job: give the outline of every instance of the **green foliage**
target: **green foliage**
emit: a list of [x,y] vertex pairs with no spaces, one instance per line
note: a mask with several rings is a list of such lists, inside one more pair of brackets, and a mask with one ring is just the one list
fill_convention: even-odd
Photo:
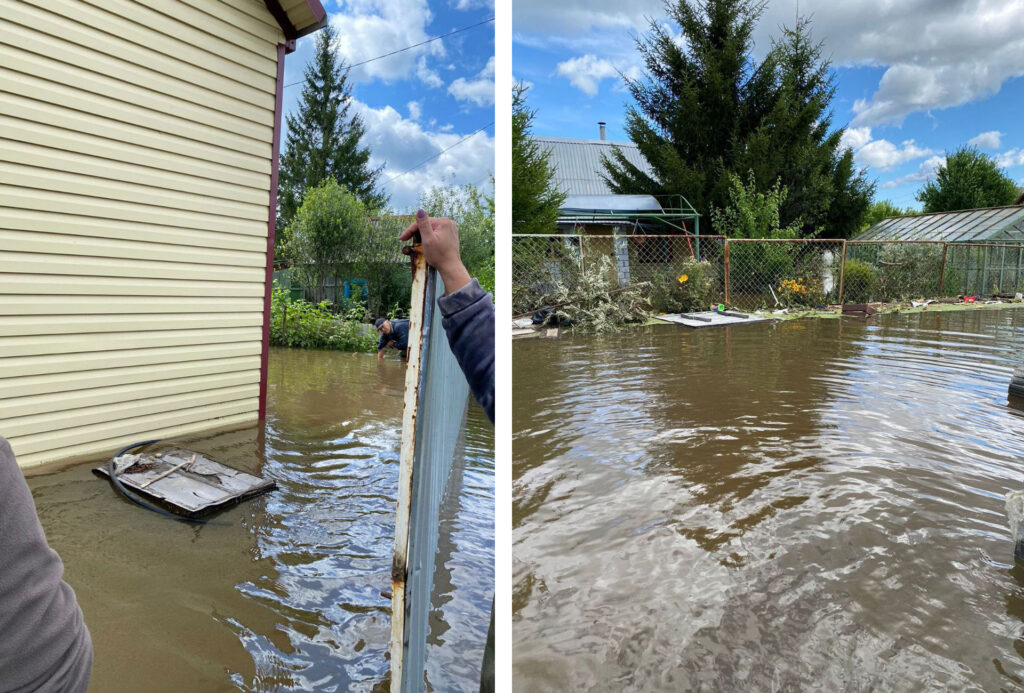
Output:
[[856,259],[846,259],[844,275],[843,299],[845,303],[864,303],[870,301],[874,297],[878,284],[878,277],[874,268],[866,262]]
[[916,199],[923,203],[925,213],[970,209],[1014,204],[1018,194],[1017,187],[1013,179],[1006,175],[993,158],[973,147],[964,146],[951,153],[947,153],[945,163],[939,167],[934,180],[930,180],[916,193]]
[[364,246],[368,236],[368,227],[364,205],[353,195],[342,188],[334,178],[327,178],[316,187],[308,191],[302,205],[284,233],[284,241],[287,254],[295,264],[293,269],[299,281],[312,291],[317,300],[325,299],[325,285],[329,278],[336,276],[338,266],[351,259],[354,249]]
[[780,210],[788,197],[788,190],[778,178],[767,192],[759,192],[758,184],[753,171],[749,171],[746,185],[735,173],[729,173],[726,177],[729,187],[728,201],[724,206],[712,208],[711,217],[717,233],[732,238],[762,239],[769,238],[779,238],[790,239],[800,237],[801,222],[799,218],[785,227],[780,226]]
[[382,169],[369,168],[370,149],[359,146],[366,130],[358,114],[350,114],[351,89],[347,82],[348,70],[338,56],[334,43],[337,34],[330,24],[317,34],[315,56],[306,67],[305,78],[297,113],[287,116],[288,136],[280,162],[278,233],[290,225],[307,192],[329,178],[336,180],[340,186],[350,191],[370,210],[379,211],[387,205],[387,196],[376,186]]
[[435,187],[423,194],[420,199],[420,206],[432,216],[444,216],[452,219],[458,224],[461,259],[471,276],[475,277],[486,291],[494,292],[494,224],[493,199],[482,194],[475,186],[468,184],[460,187],[452,185]]
[[913,216],[921,214],[921,212],[909,207],[904,209],[888,200],[873,202],[870,206],[864,219],[861,230],[864,230],[886,219],[896,217]]
[[622,287],[617,284],[614,265],[610,257],[603,255],[595,262],[590,262],[569,280],[557,282],[551,294],[554,309],[548,320],[569,324],[576,330],[589,333],[612,332],[629,323],[644,322],[650,315],[649,306],[645,294],[650,287],[647,283],[641,282]]
[[338,270],[344,277],[365,279],[367,283],[367,309],[375,316],[385,315],[390,309],[398,305],[403,313],[407,313],[411,298],[411,272],[408,259],[401,253],[401,242],[397,239],[411,219],[403,216],[385,216],[368,221],[365,234],[360,244],[352,246],[345,262]]
[[[730,196],[726,207],[712,209],[711,218],[717,231],[731,238],[750,239],[791,239],[799,237],[801,226],[799,219],[786,227],[780,227],[780,209],[787,198],[788,192],[778,179],[767,192],[759,192],[754,174],[750,171],[746,185],[737,174],[727,174]],[[730,267],[733,284],[739,292],[765,292],[781,278],[790,275],[793,263],[790,245],[775,243],[736,243],[730,245]]]
[[518,82],[513,88],[512,141],[512,231],[517,234],[551,233],[555,231],[560,209],[567,195],[555,188],[553,181],[553,169],[550,163],[550,153],[530,137],[530,128],[535,115],[526,105],[526,92],[529,88]]
[[708,261],[698,261],[690,259],[680,265],[677,272],[673,270],[672,275],[664,273],[655,274],[650,281],[649,302],[653,312],[662,313],[693,312],[707,309],[718,298],[716,268]]
[[925,244],[894,243],[885,245],[877,252],[876,265],[878,269],[877,300],[894,301],[925,298],[937,296],[942,264],[943,248],[938,244]]
[[[702,215],[727,206],[734,173],[752,171],[760,190],[779,181],[793,193],[780,207],[780,226],[798,224],[800,236],[813,236],[819,228],[828,228],[831,236],[846,237],[858,231],[875,186],[854,166],[852,150],[840,146],[843,129],[832,130],[831,102],[836,92],[829,63],[823,56],[821,45],[811,42],[809,21],[801,18],[794,29],[787,29],[760,63],[753,56],[752,32],[767,3],[753,0],[678,0],[667,7],[670,20],[680,27],[683,41],[666,22],[652,19],[649,33],[636,42],[647,72],[643,79],[625,79],[635,103],[627,112],[626,131],[654,170],[652,176],[632,165],[618,149],[605,164],[608,181],[615,192],[629,194],[684,194]],[[712,219],[711,232],[722,233]]]
[[360,320],[366,311],[360,306],[353,306],[345,316],[336,316],[331,312],[327,303],[313,304],[303,300],[294,301],[289,298],[288,291],[275,285],[272,294],[270,332],[270,343],[276,346],[366,352],[376,351],[377,340],[376,333]]

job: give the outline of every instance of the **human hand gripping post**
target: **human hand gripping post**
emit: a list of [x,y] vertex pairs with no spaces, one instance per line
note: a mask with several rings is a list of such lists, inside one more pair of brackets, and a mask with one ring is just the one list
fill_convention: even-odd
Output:
[[445,295],[453,293],[471,282],[471,278],[460,258],[458,230],[456,223],[448,218],[430,218],[422,208],[416,215],[416,220],[407,227],[400,237],[401,242],[409,240],[418,232],[420,236],[421,247],[426,262],[437,270],[445,286]]

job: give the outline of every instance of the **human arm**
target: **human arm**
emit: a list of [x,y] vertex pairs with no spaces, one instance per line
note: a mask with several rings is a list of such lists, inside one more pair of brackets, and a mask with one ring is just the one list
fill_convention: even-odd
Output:
[[478,282],[470,277],[460,258],[457,225],[449,219],[430,219],[421,209],[416,220],[400,237],[406,241],[418,230],[420,234],[424,256],[427,262],[437,270],[445,286],[445,295],[437,300],[443,316],[442,324],[448,337],[450,347],[458,362],[477,401],[493,424],[494,418],[494,308],[490,294],[483,291]]

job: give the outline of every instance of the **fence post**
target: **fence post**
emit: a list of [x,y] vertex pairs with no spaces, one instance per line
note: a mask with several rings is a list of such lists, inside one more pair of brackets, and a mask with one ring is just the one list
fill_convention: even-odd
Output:
[[943,291],[946,267],[947,265],[948,243],[943,243],[943,252],[940,272],[940,276],[938,290],[938,297],[943,298]]
[[847,255],[847,243],[845,239],[843,241],[839,281],[838,298],[838,303],[841,307],[843,304],[844,285],[845,275],[845,267]]
[[724,241],[724,302],[727,306],[729,304],[730,290],[730,267],[729,240],[727,237]]
[[283,344],[287,343],[286,337],[287,329],[287,317],[288,303],[289,302],[285,301],[283,308],[282,333],[281,340]]

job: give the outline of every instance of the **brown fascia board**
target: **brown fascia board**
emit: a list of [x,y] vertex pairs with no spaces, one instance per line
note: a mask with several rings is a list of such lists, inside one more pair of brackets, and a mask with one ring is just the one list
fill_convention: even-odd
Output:
[[317,31],[325,26],[327,22],[327,13],[319,0],[306,0],[306,4],[314,21],[303,26],[296,26],[283,8],[281,0],[264,0],[265,6],[280,26],[287,42],[292,42],[301,37]]

